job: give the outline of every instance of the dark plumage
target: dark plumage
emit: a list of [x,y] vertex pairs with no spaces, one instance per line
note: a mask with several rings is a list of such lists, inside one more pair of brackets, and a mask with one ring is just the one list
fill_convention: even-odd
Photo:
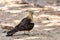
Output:
[[[32,18],[29,17],[31,16],[33,16],[29,14],[30,16],[28,16],[21,21],[16,27],[9,31],[8,31],[6,36],[11,36],[15,33],[19,31],[29,31],[34,27],[34,23],[30,23],[32,22]],[[32,14],[32,12],[28,12],[31,13]]]

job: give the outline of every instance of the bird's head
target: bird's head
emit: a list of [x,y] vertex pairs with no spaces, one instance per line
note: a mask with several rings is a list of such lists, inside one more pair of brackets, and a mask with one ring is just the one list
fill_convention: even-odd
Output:
[[29,11],[29,13],[34,14],[34,11]]
[[34,14],[34,11],[27,10],[26,12],[31,13],[29,14]]
[[27,13],[27,17],[31,19],[32,21],[33,19],[33,17],[34,11],[29,11],[28,9]]

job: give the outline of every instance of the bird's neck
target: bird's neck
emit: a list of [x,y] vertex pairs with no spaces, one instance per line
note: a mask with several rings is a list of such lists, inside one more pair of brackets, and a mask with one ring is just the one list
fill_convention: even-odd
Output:
[[32,21],[33,19],[33,15],[34,14],[30,13],[28,15],[28,19],[29,17]]

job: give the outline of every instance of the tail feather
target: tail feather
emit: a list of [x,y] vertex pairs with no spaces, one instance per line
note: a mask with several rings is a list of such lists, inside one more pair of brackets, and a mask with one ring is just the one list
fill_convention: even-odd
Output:
[[11,36],[18,31],[15,29],[11,29],[13,30],[8,31],[6,36]]

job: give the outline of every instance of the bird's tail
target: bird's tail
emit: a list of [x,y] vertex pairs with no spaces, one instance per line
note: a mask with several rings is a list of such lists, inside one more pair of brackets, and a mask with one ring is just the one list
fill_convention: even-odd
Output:
[[16,30],[15,28],[13,29],[9,31],[8,31],[6,36],[11,36],[19,30]]

